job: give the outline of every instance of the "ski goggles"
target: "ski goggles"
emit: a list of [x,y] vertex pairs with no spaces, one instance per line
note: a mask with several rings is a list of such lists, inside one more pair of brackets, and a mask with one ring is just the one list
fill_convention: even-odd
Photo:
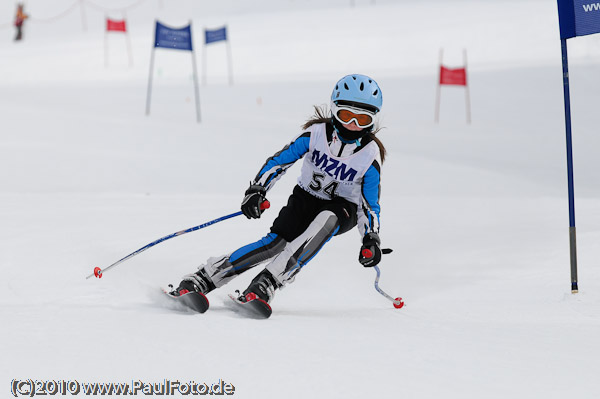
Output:
[[333,115],[337,120],[343,124],[349,124],[354,120],[358,127],[365,128],[372,126],[375,122],[375,113],[367,110],[351,106],[345,105],[338,105],[333,102],[331,106]]

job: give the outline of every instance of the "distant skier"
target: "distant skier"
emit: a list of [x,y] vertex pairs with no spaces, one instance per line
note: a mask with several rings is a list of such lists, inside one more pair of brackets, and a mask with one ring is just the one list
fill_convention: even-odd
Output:
[[24,13],[24,6],[21,2],[17,6],[17,12],[16,12],[14,24],[16,28],[16,36],[14,40],[18,41],[22,40],[23,36],[23,26],[24,22],[28,17],[29,16]]
[[304,157],[301,173],[297,185],[266,236],[227,255],[211,258],[194,273],[185,276],[177,288],[170,293],[177,296],[193,292],[204,294],[224,285],[242,273],[264,262],[269,262],[237,299],[242,304],[258,299],[266,306],[272,300],[275,290],[288,284],[333,236],[345,233],[358,224],[362,240],[358,261],[365,267],[377,266],[381,258],[379,231],[380,166],[385,157],[385,148],[375,135],[379,130],[378,117],[382,107],[382,93],[377,83],[369,77],[359,74],[346,76],[337,82],[331,96],[331,113],[325,108],[315,107],[315,115],[303,125],[303,132],[281,150],[268,159],[246,191],[240,208],[247,218],[261,218],[261,204],[266,201],[266,193],[294,162]]

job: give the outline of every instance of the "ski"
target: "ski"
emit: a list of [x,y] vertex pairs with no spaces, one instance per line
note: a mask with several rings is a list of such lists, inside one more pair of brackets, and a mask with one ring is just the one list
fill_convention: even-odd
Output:
[[175,295],[163,289],[163,292],[172,300],[196,312],[200,313],[204,313],[208,310],[209,306],[209,302],[205,295],[201,293],[197,292],[189,292],[179,295]]
[[231,299],[231,308],[238,313],[246,317],[257,319],[266,319],[270,317],[272,313],[272,310],[269,304],[265,301],[259,298],[254,293],[250,293],[245,296],[247,297],[239,296],[239,297],[229,294],[229,298]]

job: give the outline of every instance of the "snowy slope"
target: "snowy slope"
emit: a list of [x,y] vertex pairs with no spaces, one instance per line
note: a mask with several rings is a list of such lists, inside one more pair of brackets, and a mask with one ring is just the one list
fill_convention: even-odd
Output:
[[[600,315],[600,211],[598,112],[600,36],[570,40],[580,294],[570,294],[566,170],[560,55],[556,3],[545,1],[359,1],[273,0],[200,2],[189,0],[94,0],[85,7],[85,32],[79,7],[54,21],[48,20],[73,6],[75,0],[28,0],[25,9],[31,14],[22,43],[12,43],[12,3],[0,3],[0,301],[1,333],[0,396],[8,396],[12,379],[75,380],[82,382],[184,381],[232,383],[239,398],[508,398],[596,398],[599,391]],[[385,97],[382,139],[390,153],[382,171],[382,245],[396,249],[382,261],[381,287],[393,296],[403,296],[407,306],[398,311],[373,289],[374,272],[357,264],[359,237],[354,231],[331,241],[293,284],[275,295],[273,317],[266,321],[240,319],[223,305],[228,292],[246,287],[253,272],[210,294],[211,310],[203,316],[169,311],[158,288],[192,271],[208,257],[223,254],[264,235],[293,186],[300,166],[296,164],[268,195],[273,207],[258,222],[239,217],[163,243],[109,271],[102,279],[84,280],[95,266],[105,267],[157,238],[238,210],[243,191],[265,159],[292,139],[315,105],[327,103],[335,79],[352,72],[367,73],[380,82]],[[228,86],[225,45],[208,47],[208,85],[200,87],[203,123],[195,123],[190,54],[157,50],[151,116],[144,114],[154,18],[177,27],[192,19],[199,67],[202,63],[202,28],[229,25],[235,84]],[[457,88],[443,88],[441,124],[433,124],[438,52],[444,46],[447,64],[460,65],[463,47],[468,49],[473,124],[464,123],[464,92]],[[135,66],[128,68],[125,41],[120,35],[109,35],[110,67],[104,68],[103,6],[116,19],[126,7]]]

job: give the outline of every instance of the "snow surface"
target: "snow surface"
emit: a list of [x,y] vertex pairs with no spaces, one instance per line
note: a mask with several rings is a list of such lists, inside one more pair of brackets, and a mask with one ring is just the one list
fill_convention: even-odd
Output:
[[[59,19],[50,20],[73,5],[75,0],[27,0],[25,41],[12,42],[14,2],[0,3],[0,235],[1,397],[8,397],[12,379],[71,380],[94,382],[185,380],[233,383],[237,398],[598,398],[600,393],[600,218],[599,149],[600,36],[579,38],[569,41],[580,293],[570,294],[567,193],[561,62],[556,2],[539,0],[451,1],[379,1],[305,0],[163,0],[94,0],[85,7],[85,32],[78,7]],[[390,154],[382,169],[382,244],[395,250],[382,261],[381,287],[391,295],[403,297],[407,305],[399,311],[373,289],[374,272],[357,264],[359,237],[354,231],[331,241],[290,286],[275,295],[273,317],[266,321],[241,319],[224,306],[228,293],[245,287],[255,273],[251,272],[209,295],[211,310],[202,316],[170,311],[160,296],[159,286],[177,282],[209,257],[226,253],[265,234],[293,186],[300,166],[296,164],[268,195],[273,207],[258,221],[236,218],[161,244],[107,272],[102,279],[84,279],[96,266],[105,267],[155,239],[238,210],[243,192],[264,161],[295,136],[315,105],[326,104],[334,81],[348,73],[368,73],[381,83],[385,99],[382,138]],[[192,19],[198,64],[202,67],[202,27],[229,26],[235,84],[227,85],[226,45],[216,44],[207,49],[208,84],[201,87],[202,124],[195,123],[190,53],[157,50],[151,116],[144,114],[154,18],[176,27]],[[433,123],[439,48],[444,47],[446,65],[461,65],[463,47],[468,49],[473,124],[464,122],[464,92],[461,88],[443,87],[441,124]],[[126,6],[135,66],[128,67],[125,38],[117,34],[109,35],[110,67],[104,67],[104,6],[115,19]]]

